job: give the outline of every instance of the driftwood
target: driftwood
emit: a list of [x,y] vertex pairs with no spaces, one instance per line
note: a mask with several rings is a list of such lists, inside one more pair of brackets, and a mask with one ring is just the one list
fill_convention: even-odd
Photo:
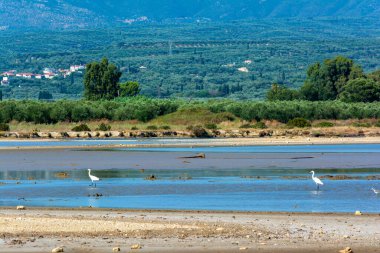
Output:
[[200,153],[194,156],[184,157],[180,157],[180,159],[205,159],[206,157],[207,156],[203,153]]

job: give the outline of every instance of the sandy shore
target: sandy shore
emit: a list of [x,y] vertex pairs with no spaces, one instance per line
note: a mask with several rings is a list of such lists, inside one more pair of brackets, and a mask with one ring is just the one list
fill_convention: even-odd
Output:
[[[351,214],[305,214],[283,213],[240,213],[218,212],[195,212],[144,211],[114,210],[35,209],[19,210],[2,208],[0,212],[0,252],[51,252],[52,248],[62,246],[66,252],[112,252],[112,247],[120,247],[121,252],[267,252],[334,252],[348,246],[356,253],[380,252],[380,215],[355,216]],[[142,248],[138,250],[130,250],[133,244],[140,244]]]
[[[344,144],[380,144],[380,136],[372,137],[305,137],[299,136],[301,137],[276,137],[254,138],[222,138],[200,139],[184,139],[178,138],[178,142],[156,143],[152,143],[146,144],[142,143],[124,144],[107,144],[107,139],[104,139],[104,144],[100,145],[93,145],[89,144],[85,145],[54,145],[55,142],[59,142],[63,140],[45,139],[0,139],[3,142],[7,142],[11,143],[18,142],[35,142],[35,145],[23,146],[24,145],[16,146],[4,146],[0,147],[0,150],[39,149],[51,149],[74,148],[94,149],[105,148],[111,148],[120,147],[124,148],[165,147],[203,147],[216,146],[214,147],[223,146],[260,146],[293,145],[314,145],[337,144],[335,145]],[[45,142],[46,140],[52,143],[48,146],[39,146],[37,142]],[[160,138],[154,138],[150,140],[160,140]],[[75,139],[65,139],[68,140],[75,141]],[[119,140],[129,140],[120,138]],[[142,138],[140,140],[148,140]]]

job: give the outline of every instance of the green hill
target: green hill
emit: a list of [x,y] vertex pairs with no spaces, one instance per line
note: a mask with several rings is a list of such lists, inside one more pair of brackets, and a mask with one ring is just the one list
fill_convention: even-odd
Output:
[[193,21],[199,19],[203,19],[216,21],[264,18],[295,18],[338,17],[342,18],[347,17],[353,18],[368,17],[380,17],[380,2],[376,0],[288,0],[188,0],[112,0],[103,0],[99,1],[87,0],[78,1],[70,0],[0,0],[0,27],[19,28],[60,29],[107,26],[121,23],[127,19],[132,20],[142,16],[147,17],[149,22],[157,22],[171,20]]

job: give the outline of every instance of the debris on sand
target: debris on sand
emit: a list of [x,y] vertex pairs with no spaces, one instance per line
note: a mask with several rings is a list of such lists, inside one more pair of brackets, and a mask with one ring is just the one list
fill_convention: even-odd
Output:
[[178,177],[178,180],[190,180],[193,178],[191,176],[186,173],[181,175]]
[[353,253],[353,251],[350,247],[346,247],[345,249],[339,251],[339,253]]
[[310,156],[307,156],[303,157],[293,157],[289,159],[295,160],[310,159],[316,158],[311,156]]
[[119,252],[122,250],[118,247],[115,247],[111,250],[114,252]]
[[65,172],[57,172],[59,173],[55,173],[55,177],[58,178],[69,178],[70,174],[69,176],[69,173]]
[[50,252],[55,253],[64,252],[64,249],[61,247],[57,247],[51,250],[53,251]]
[[132,251],[133,250],[137,250],[142,248],[143,247],[139,244],[135,244],[131,246]]
[[12,239],[14,240],[11,240],[9,244],[14,245],[20,245],[25,243],[21,240],[17,239]]
[[362,212],[360,211],[356,211],[355,214],[357,216],[361,216],[362,214]]
[[145,178],[145,180],[149,180],[152,181],[157,180],[157,177],[153,174],[151,175],[149,175],[149,176]]
[[207,156],[203,153],[200,153],[194,156],[184,157],[180,157],[180,159],[205,159],[206,157]]
[[352,177],[354,176],[340,175],[327,175],[319,177],[322,179],[337,180],[349,180],[360,179],[362,178],[358,176]]
[[15,209],[20,210],[26,210],[26,207],[24,206],[17,206],[17,208]]
[[103,196],[104,195],[100,193],[96,193],[92,195],[88,195],[88,197],[94,197],[98,198]]

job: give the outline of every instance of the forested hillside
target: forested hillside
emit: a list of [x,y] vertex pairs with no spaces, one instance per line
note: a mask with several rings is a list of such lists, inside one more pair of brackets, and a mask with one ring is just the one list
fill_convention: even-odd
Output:
[[[0,73],[14,69],[19,73],[41,73],[45,68],[66,69],[73,65],[86,64],[106,57],[118,66],[122,72],[121,81],[138,81],[143,95],[158,97],[226,97],[240,99],[249,98],[262,99],[273,83],[283,84],[292,88],[302,87],[308,66],[318,61],[340,55],[353,59],[357,64],[361,65],[366,73],[380,69],[380,28],[380,21],[364,19],[346,19],[342,20],[330,19],[309,20],[285,19],[272,19],[240,22],[225,22],[194,24],[145,24],[109,29],[85,29],[77,31],[22,32],[18,31],[0,31]],[[11,77],[10,85],[2,87],[3,99],[15,98],[19,99],[38,98],[40,91],[47,90],[52,93],[54,99],[67,98],[81,98],[83,94],[83,74],[78,72],[66,78],[60,77],[42,80]]]
[[[191,21],[199,20],[217,21],[266,18],[318,18],[322,17],[345,18],[356,18],[371,17],[375,18],[380,16],[380,2],[376,0],[350,0],[346,1],[334,0],[223,0],[216,1],[212,0],[163,0],[159,1],[155,0],[103,0],[99,1],[87,0],[78,1],[74,0],[0,0],[0,28],[5,29],[23,29],[27,28],[50,29],[71,29],[75,28],[107,26],[138,21],[157,22],[172,20],[179,21]],[[148,19],[137,19],[144,16]]]

